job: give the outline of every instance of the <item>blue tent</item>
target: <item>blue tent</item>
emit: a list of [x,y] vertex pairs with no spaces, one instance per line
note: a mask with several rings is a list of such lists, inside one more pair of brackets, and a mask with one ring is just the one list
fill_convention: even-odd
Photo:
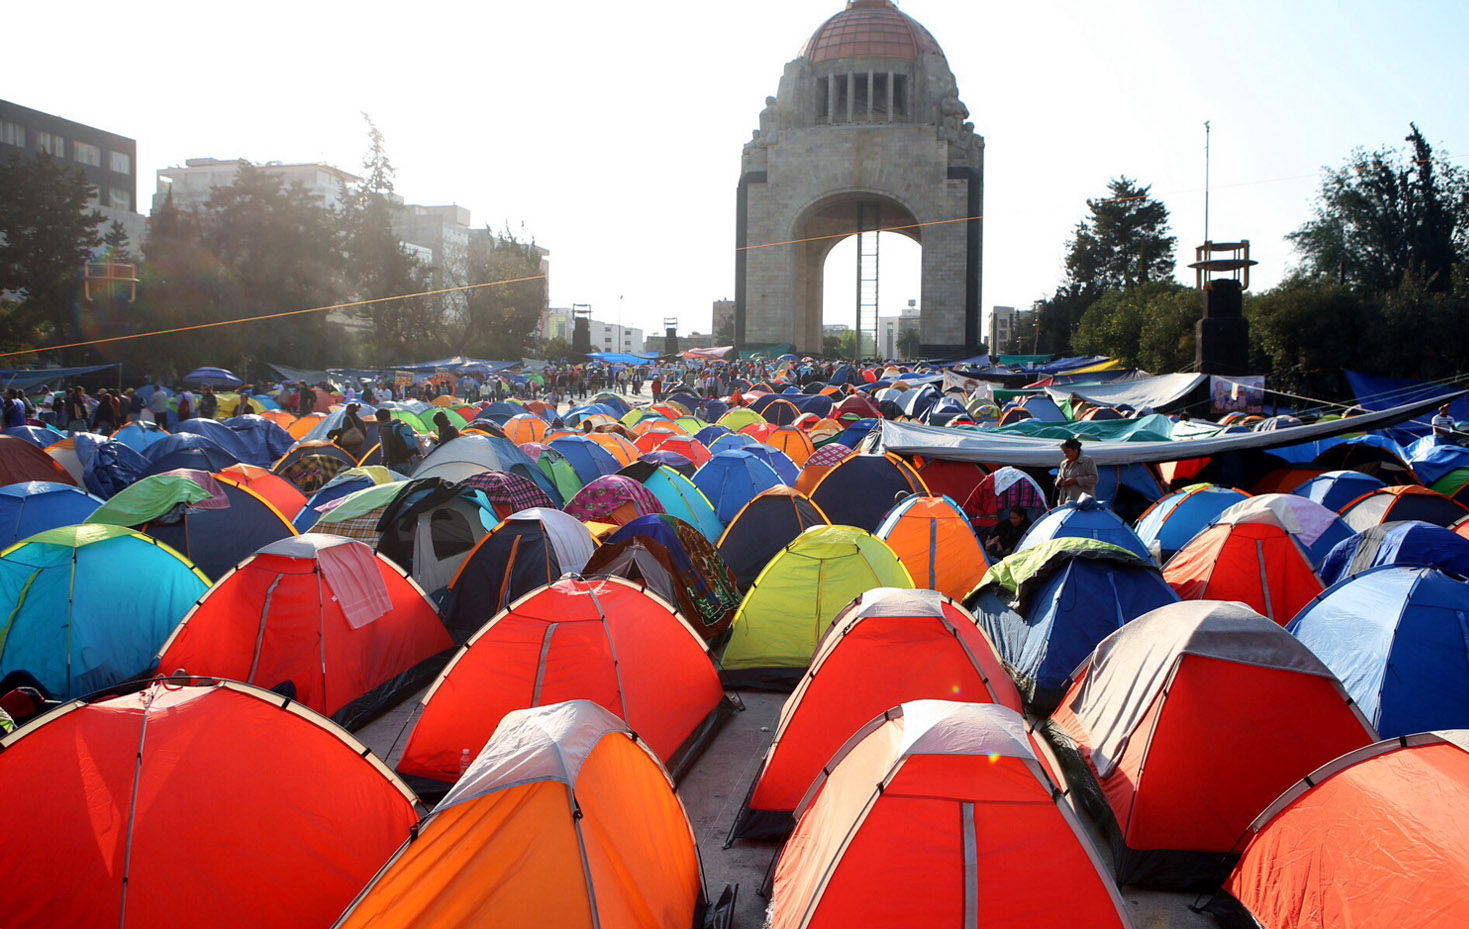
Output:
[[11,427],[0,430],[0,434],[21,439],[30,443],[43,450],[53,444],[66,438],[66,434],[49,427],[27,425]]
[[918,474],[906,462],[894,455],[853,454],[843,459],[823,475],[809,493],[812,501],[835,525],[854,526],[874,533],[887,514],[901,498],[913,493],[926,493],[927,489]]
[[718,452],[696,472],[693,482],[711,503],[720,522],[727,525],[749,501],[764,490],[783,485],[777,473],[765,462],[744,450]]
[[1324,473],[1303,483],[1293,492],[1319,503],[1339,514],[1348,504],[1387,485],[1377,478],[1358,471],[1348,470],[1337,470]]
[[1335,673],[1359,708],[1384,739],[1415,733],[1469,727],[1469,585],[1434,568],[1385,566],[1366,571],[1328,589],[1302,610],[1287,628]]
[[705,427],[695,434],[694,438],[712,450],[712,443],[723,436],[735,434],[734,432],[726,427],[714,424]]
[[1326,556],[1318,571],[1323,583],[1329,586],[1376,567],[1387,565],[1433,567],[1458,576],[1469,578],[1469,540],[1445,528],[1421,521],[1396,521],[1374,526],[1335,545]]
[[561,455],[571,466],[584,486],[599,477],[614,474],[623,467],[616,458],[601,445],[582,435],[561,436],[550,442],[548,447]]
[[787,486],[794,486],[799,477],[800,470],[788,456],[778,449],[757,442],[753,445],[745,447],[743,451],[755,456],[770,466]]
[[114,440],[119,441],[135,451],[143,452],[152,445],[166,438],[170,434],[153,422],[149,421],[133,420],[116,431],[113,435]]
[[711,443],[704,443],[712,453],[717,454],[722,452],[743,450],[761,444],[751,436],[727,431],[724,435],[717,436]]
[[288,432],[277,424],[259,415],[246,415],[231,418],[222,422],[201,418],[193,418],[179,423],[172,429],[175,435],[188,433],[207,437],[242,463],[269,468],[294,445],[295,441]]
[[[657,468],[640,481],[663,505],[665,513],[692,525],[712,544],[717,543],[724,530],[724,523],[719,518],[712,503],[694,482],[676,470],[665,465]],[[639,522],[646,517],[641,517],[631,522]]]
[[180,468],[190,468],[212,473],[238,463],[238,459],[211,438],[193,433],[180,433],[172,435],[148,447],[142,454],[150,462],[143,476],[153,475]]
[[1107,507],[1094,499],[1061,505],[1049,511],[1032,525],[1015,549],[1017,553],[1059,538],[1074,538],[1091,539],[1109,543],[1132,553],[1145,560],[1152,560],[1148,548],[1133,530],[1119,517]]
[[1154,552],[1160,563],[1167,560],[1228,507],[1248,497],[1244,492],[1211,484],[1200,484],[1184,488],[1157,501],[1140,517],[1135,525],[1137,536],[1149,550]]
[[0,487],[0,552],[25,538],[50,529],[81,523],[102,504],[101,500],[74,486],[53,482],[29,481]]
[[165,640],[209,585],[205,577],[175,551],[139,533],[121,527],[89,524],[61,527],[32,536],[0,555],[0,615],[7,615],[6,634],[0,642],[0,675],[22,669],[34,675],[53,696],[68,701],[148,671]]
[[[1135,463],[1127,465],[1102,465],[1098,467],[1098,483],[1093,493],[1096,499],[1109,506],[1135,505],[1134,513],[1155,502],[1164,495],[1164,489],[1148,466]],[[1122,493],[1123,489],[1129,491],[1142,501],[1142,505],[1136,505],[1136,500],[1129,501]]]
[[1080,538],[1058,538],[1010,556],[993,566],[966,602],[1037,713],[1048,713],[1058,704],[1071,674],[1102,640],[1124,624],[1152,610],[1179,600],[1151,561],[1109,543]]

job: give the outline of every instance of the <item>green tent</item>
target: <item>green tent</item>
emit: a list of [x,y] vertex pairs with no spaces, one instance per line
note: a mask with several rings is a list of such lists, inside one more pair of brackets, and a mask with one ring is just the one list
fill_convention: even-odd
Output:
[[166,473],[146,477],[120,491],[86,518],[85,523],[130,527],[140,526],[168,512],[180,504],[194,504],[211,498],[210,492],[188,477]]
[[839,525],[810,527],[771,560],[755,580],[733,619],[731,636],[721,659],[727,682],[735,686],[795,682],[806,669],[822,636],[836,616],[858,595],[878,587],[913,589],[912,579],[896,555],[885,543],[860,528]]

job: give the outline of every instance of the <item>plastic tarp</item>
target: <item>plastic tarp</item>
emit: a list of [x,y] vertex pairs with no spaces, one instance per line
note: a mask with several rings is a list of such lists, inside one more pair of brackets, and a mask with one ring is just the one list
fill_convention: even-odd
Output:
[[25,390],[44,385],[63,386],[63,382],[76,377],[118,367],[118,363],[100,365],[68,368],[34,369],[0,369],[0,388],[13,388]]
[[1144,379],[1092,385],[1073,385],[1063,388],[1048,388],[1049,395],[1057,400],[1064,400],[1074,395],[1097,405],[1114,407],[1125,405],[1137,410],[1147,408],[1159,410],[1185,399],[1208,380],[1208,376],[1200,374],[1167,374]]
[[1469,578],[1469,539],[1443,527],[1419,521],[1400,521],[1377,525],[1338,543],[1328,554],[1318,570],[1323,583],[1331,585],[1376,567],[1387,565],[1436,567],[1449,573]]
[[235,417],[222,422],[200,418],[190,419],[173,426],[174,434],[189,433],[203,436],[212,440],[240,462],[268,468],[291,448],[294,442],[289,433],[274,423],[257,415]]
[[[1116,465],[1210,457],[1230,452],[1267,449],[1344,434],[1379,429],[1418,416],[1442,402],[1435,399],[1402,405],[1381,412],[1258,433],[1240,433],[1165,442],[1087,442],[1085,452],[1099,465]],[[1055,441],[886,421],[880,423],[882,449],[899,454],[1020,466],[1055,467],[1061,458]]]
[[[1344,375],[1360,406],[1370,411],[1379,411],[1418,401],[1429,401],[1424,413],[1446,402],[1451,402],[1450,414],[1456,420],[1469,420],[1469,396],[1456,387],[1407,379],[1378,376],[1345,369]],[[1399,427],[1408,435],[1422,435],[1429,431],[1431,413],[1418,422],[1405,422]]]

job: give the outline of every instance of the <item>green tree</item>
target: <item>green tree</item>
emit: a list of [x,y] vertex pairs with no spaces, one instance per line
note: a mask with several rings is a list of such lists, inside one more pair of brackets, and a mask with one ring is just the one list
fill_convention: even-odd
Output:
[[[338,217],[340,224],[345,265],[345,290],[351,301],[372,300],[427,291],[429,271],[405,248],[392,227],[394,216],[401,207],[393,192],[395,170],[387,156],[383,135],[364,113],[368,128],[369,148],[363,164],[367,178],[350,187],[343,198]],[[373,361],[382,364],[423,354],[425,345],[435,345],[442,340],[441,302],[421,297],[370,304],[354,311],[355,315],[370,322],[373,330]]]
[[90,207],[96,192],[80,172],[45,154],[26,159],[15,156],[0,164],[0,292],[10,292],[12,300],[3,320],[9,335],[63,342],[79,341],[84,333],[80,299],[81,270],[102,241],[96,229],[103,216]]
[[131,252],[131,245],[130,238],[125,227],[120,222],[115,220],[108,228],[102,240],[106,257],[112,261],[123,263],[131,263],[135,260]]
[[1342,285],[1296,277],[1265,293],[1247,298],[1244,312],[1250,323],[1252,366],[1269,374],[1273,388],[1306,396],[1334,398],[1348,394],[1342,374],[1342,368],[1383,370],[1381,353],[1374,346],[1384,327],[1379,304]]
[[1087,200],[1088,215],[1078,223],[1068,244],[1065,262],[1066,279],[1050,298],[1037,302],[1036,350],[1042,352],[1063,352],[1073,348],[1071,340],[1088,309],[1106,293],[1125,290],[1152,282],[1171,280],[1175,264],[1176,237],[1169,233],[1167,206],[1151,196],[1151,189],[1124,176],[1109,181],[1109,196]]
[[1410,273],[1435,292],[1447,292],[1453,287],[1453,272],[1469,254],[1469,172],[1438,157],[1416,126],[1411,124],[1408,150],[1355,151],[1347,165],[1326,171],[1316,203],[1314,217],[1289,237],[1303,259],[1303,271],[1309,276],[1337,282],[1378,294],[1396,289]]
[[1199,292],[1170,281],[1155,281],[1126,290],[1107,292],[1086,311],[1072,340],[1072,347],[1079,353],[1113,356],[1129,365],[1160,373],[1181,370],[1190,366],[1194,360],[1195,326],[1202,313]]
[[716,345],[733,345],[735,334],[735,325],[733,316],[729,316],[722,320],[716,329],[714,335],[714,341]]
[[572,352],[572,346],[566,339],[555,337],[543,341],[539,347],[535,357],[549,361],[563,361],[571,358]]
[[921,336],[917,329],[907,328],[901,332],[897,341],[897,347],[901,355],[907,359],[917,358],[921,353]]
[[483,234],[472,236],[467,258],[467,285],[488,284],[464,291],[462,317],[451,327],[455,332],[454,345],[472,356],[508,360],[522,358],[531,344],[542,313],[548,305],[548,291],[543,268],[544,252],[531,240],[521,241],[508,227],[497,236],[487,228]]

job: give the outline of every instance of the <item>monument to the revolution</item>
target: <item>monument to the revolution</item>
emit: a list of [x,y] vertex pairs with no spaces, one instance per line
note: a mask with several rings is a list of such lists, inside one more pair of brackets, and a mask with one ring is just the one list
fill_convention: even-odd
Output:
[[[847,8],[822,24],[795,59],[787,64],[775,97],[768,97],[752,141],[745,145],[738,188],[735,335],[739,345],[790,343],[803,353],[822,349],[823,264],[833,247],[849,235],[894,227],[922,245],[921,339],[925,356],[971,354],[980,344],[982,219],[983,191],[983,138],[976,134],[942,49],[927,30],[889,0],[849,0]],[[869,233],[859,251],[857,329],[873,332],[880,299],[875,292],[879,261],[866,242],[877,238]]]

